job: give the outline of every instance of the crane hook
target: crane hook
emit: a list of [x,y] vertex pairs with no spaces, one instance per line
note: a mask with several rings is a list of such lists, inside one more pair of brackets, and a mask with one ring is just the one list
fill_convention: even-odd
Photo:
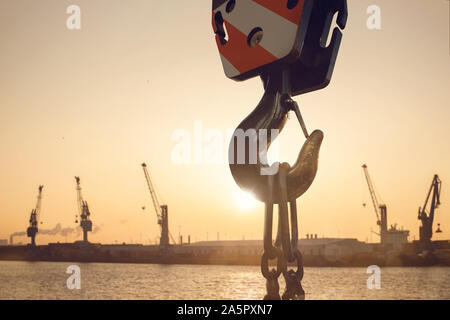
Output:
[[[234,132],[229,147],[229,165],[233,178],[240,188],[251,192],[255,198],[265,203],[264,240],[264,252],[261,259],[261,271],[267,282],[267,294],[264,299],[304,299],[305,293],[301,285],[303,274],[303,262],[301,253],[298,247],[298,224],[296,199],[308,190],[316,176],[320,149],[323,138],[322,131],[316,130],[309,134],[303,121],[298,105],[290,97],[325,88],[330,82],[342,38],[341,29],[345,29],[348,13],[346,0],[263,1],[249,0],[212,0],[212,25],[223,68],[227,77],[236,80],[245,80],[259,75],[263,82],[265,93],[257,106],[239,125]],[[268,149],[285,125],[289,111],[294,111],[296,115],[306,139],[293,166],[279,162],[269,165],[267,158]],[[272,240],[273,208],[274,204],[278,204],[278,234],[274,244]],[[282,272],[287,286],[285,292],[280,298],[278,278]],[[327,42],[332,26],[332,21],[337,12],[337,27],[333,28],[329,46]],[[277,259],[277,269],[269,270],[269,260]],[[287,263],[297,262],[297,271],[287,269]]]
[[[284,126],[287,120],[288,111],[294,111],[299,121],[306,139],[293,166],[283,163],[284,166],[289,166],[286,180],[287,186],[287,200],[292,201],[304,194],[312,184],[317,172],[320,147],[323,139],[322,131],[316,130],[308,134],[298,106],[291,96],[289,68],[285,67],[280,70],[271,70],[261,76],[265,89],[264,95],[255,109],[239,124],[234,133],[229,146],[229,166],[234,179],[242,189],[251,192],[258,201],[265,202],[269,195],[267,176],[278,174],[279,163],[275,163],[269,166],[267,162],[267,153],[270,146]],[[276,188],[272,197],[274,204],[279,204],[281,200],[281,194]]]

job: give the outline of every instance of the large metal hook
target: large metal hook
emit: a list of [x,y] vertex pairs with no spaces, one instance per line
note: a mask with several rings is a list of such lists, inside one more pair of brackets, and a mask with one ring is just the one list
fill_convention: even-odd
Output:
[[[300,151],[297,160],[293,166],[289,168],[287,176],[287,201],[293,201],[306,192],[314,180],[317,171],[319,152],[323,137],[322,131],[316,130],[309,135],[304,124],[298,106],[291,98],[289,67],[280,70],[271,70],[261,76],[265,89],[264,95],[259,103],[252,113],[241,122],[235,131],[230,143],[229,156],[230,169],[234,179],[241,188],[252,193],[256,199],[264,202],[270,197],[276,205],[282,201],[280,191],[276,189],[269,196],[268,181],[268,176],[278,174],[279,162],[269,166],[267,162],[267,152],[272,142],[283,128],[287,120],[288,111],[295,112],[305,135],[306,141]],[[284,162],[282,166],[290,166]]]

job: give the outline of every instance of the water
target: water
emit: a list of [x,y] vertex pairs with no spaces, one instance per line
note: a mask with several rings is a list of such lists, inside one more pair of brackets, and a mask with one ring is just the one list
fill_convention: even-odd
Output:
[[[209,266],[187,265],[156,265],[134,264],[32,262],[18,262],[0,261],[0,299],[261,299],[264,294],[265,282],[258,267],[248,266]],[[381,269],[381,290],[371,290],[367,288],[366,281],[369,276],[364,268],[306,268],[303,283],[307,299],[450,299],[450,268],[442,267],[420,268],[401,268],[387,267]],[[67,279],[70,275],[65,272],[70,264],[80,265],[81,271],[81,290],[68,290],[66,283]],[[285,282],[280,281],[282,289]]]

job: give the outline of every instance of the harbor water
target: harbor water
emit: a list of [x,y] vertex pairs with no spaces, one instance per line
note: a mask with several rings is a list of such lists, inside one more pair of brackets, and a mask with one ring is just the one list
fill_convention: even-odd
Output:
[[[0,299],[176,299],[262,299],[265,289],[265,281],[260,272],[260,268],[252,266],[173,265],[91,263],[29,262],[0,261]],[[380,289],[368,289],[367,280],[370,276],[365,268],[312,268],[306,268],[303,283],[307,299],[450,299],[450,267],[432,267],[424,268],[406,267],[402,268],[390,267],[381,268]],[[80,269],[80,289],[68,289],[67,280],[71,275],[65,272],[70,265],[77,265]],[[282,289],[285,281],[280,280]]]

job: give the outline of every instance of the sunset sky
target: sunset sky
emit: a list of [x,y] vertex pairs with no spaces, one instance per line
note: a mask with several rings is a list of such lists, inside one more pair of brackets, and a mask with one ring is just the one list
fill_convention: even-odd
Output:
[[[99,0],[0,0],[0,239],[7,239],[11,233],[26,230],[31,209],[35,206],[38,186],[44,184],[40,229],[50,229],[59,223],[64,227],[75,227],[77,208],[74,175],[80,176],[84,196],[90,206],[93,223],[101,229],[89,238],[94,242],[154,242],[159,232],[141,164],[147,162],[156,189],[169,208],[170,231],[174,236],[191,234],[191,240],[222,239],[262,239],[263,205],[245,197],[232,178],[227,164],[193,163],[180,165],[173,162],[172,151],[177,143],[171,138],[176,130],[186,130],[193,134],[196,121],[200,121],[204,131],[215,129],[223,133],[223,152],[227,151],[226,133],[235,128],[254,108],[264,93],[258,77],[241,83],[225,78],[211,26],[211,1]],[[312,233],[327,237],[347,237],[379,241],[369,230],[377,231],[376,219],[361,166],[366,163],[376,187],[388,209],[388,222],[411,231],[410,241],[418,237],[417,208],[422,206],[434,173],[438,174],[443,182],[440,208],[435,219],[444,232],[433,239],[450,239],[450,95],[449,2],[444,0],[349,0],[349,18],[331,84],[323,90],[296,97],[309,130],[321,129],[325,135],[321,151],[318,174],[312,186],[298,201],[300,234]],[[294,162],[304,140],[296,118],[292,116],[280,138],[280,161]],[[366,8],[373,4],[381,6],[382,30],[368,30]],[[66,8],[72,4],[80,5],[82,17],[81,30],[68,30]],[[66,240],[64,236],[37,235],[37,244]],[[29,242],[25,237],[17,237],[15,242]],[[66,241],[78,240],[73,234]],[[209,145],[203,141],[202,151]]]

